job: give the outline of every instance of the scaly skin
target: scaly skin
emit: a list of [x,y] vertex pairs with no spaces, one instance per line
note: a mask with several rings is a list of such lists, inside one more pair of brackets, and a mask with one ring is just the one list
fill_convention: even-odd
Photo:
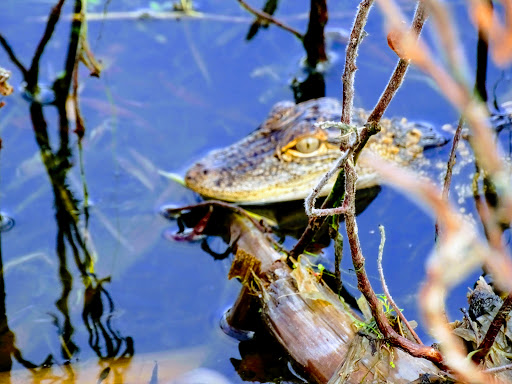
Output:
[[[329,170],[340,155],[340,145],[341,137],[339,128],[331,128],[323,129],[315,126],[315,122],[340,121],[341,107],[338,101],[332,98],[321,98],[304,102],[297,105],[290,102],[282,102],[275,105],[264,123],[255,131],[231,146],[213,151],[189,169],[185,178],[186,185],[191,189],[206,197],[240,203],[265,203],[301,199],[308,195],[322,175]],[[383,119],[381,123],[382,131],[370,140],[362,153],[357,168],[359,189],[371,187],[379,183],[371,168],[362,166],[364,154],[370,151],[386,159],[401,165],[421,169],[427,161],[422,156],[424,147],[444,144],[447,140],[428,126],[409,122],[404,119],[398,120]],[[359,109],[354,112],[352,124],[361,127],[366,121],[367,113]],[[322,192],[327,193],[330,185]]]

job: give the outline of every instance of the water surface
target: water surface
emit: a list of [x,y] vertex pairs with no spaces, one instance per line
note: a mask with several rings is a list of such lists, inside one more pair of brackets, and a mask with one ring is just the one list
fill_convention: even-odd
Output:
[[[233,303],[240,289],[239,282],[226,280],[230,260],[215,261],[195,244],[168,241],[161,235],[171,224],[157,213],[162,203],[191,204],[200,197],[160,175],[159,170],[181,173],[209,150],[231,144],[256,128],[275,102],[293,97],[289,84],[295,76],[301,76],[302,46],[291,34],[274,27],[262,31],[249,43],[244,40],[251,18],[233,1],[198,1],[199,11],[237,17],[235,21],[189,20],[106,20],[89,22],[89,38],[93,51],[106,67],[100,79],[88,78],[86,69],[81,70],[80,94],[82,111],[87,128],[83,144],[85,175],[91,205],[88,229],[95,258],[94,272],[98,279],[111,278],[102,284],[113,304],[111,312],[105,292],[103,324],[108,316],[112,324],[110,337],[120,341],[119,357],[132,339],[135,356],[165,356],[169,367],[174,360],[177,374],[195,367],[212,368],[234,383],[243,381],[234,368],[241,356],[238,342],[223,334],[218,325],[221,313]],[[27,101],[17,91],[0,112],[2,147],[0,154],[0,208],[16,220],[15,228],[1,235],[4,270],[6,318],[24,358],[38,366],[51,354],[58,365],[68,360],[61,348],[66,315],[72,328],[70,340],[77,348],[70,361],[93,361],[106,356],[105,340],[100,336],[96,351],[82,314],[85,288],[69,249],[65,265],[57,256],[57,230],[52,189],[34,138]],[[379,287],[375,262],[380,239],[377,225],[384,224],[387,236],[383,267],[392,293],[409,318],[417,320],[416,293],[424,272],[424,262],[434,244],[433,218],[394,190],[384,187],[378,197],[358,218],[359,230],[370,276],[375,287]],[[398,59],[386,46],[381,16],[377,7],[372,13],[358,60],[356,105],[372,109]],[[456,121],[458,115],[424,75],[412,67],[408,79],[389,108],[387,115],[428,121],[438,126]],[[4,0],[1,31],[23,63],[29,63],[45,25],[41,20],[53,5],[51,1]],[[69,18],[62,18],[40,64],[40,81],[50,85],[63,66],[69,31]],[[340,98],[344,46],[338,43],[331,46],[333,61],[326,74],[326,95]],[[277,15],[301,31],[305,31],[308,0],[281,3]],[[329,4],[332,15],[329,27],[349,29],[356,2]],[[68,176],[68,186],[78,200],[84,199],[76,136],[72,136],[73,166]],[[463,23],[460,34],[474,68],[476,32]],[[148,6],[144,1],[129,0],[109,3],[108,12],[132,10]],[[53,148],[58,145],[56,111],[49,105],[45,110]],[[13,71],[11,83],[18,88],[23,78],[0,49],[0,65]],[[66,297],[67,313],[58,305],[63,296],[63,266],[72,277],[70,293]],[[461,287],[458,297],[450,297],[450,316],[458,317],[458,307],[463,306],[466,287]],[[432,149],[425,155],[434,160],[446,160],[449,148]],[[343,263],[347,285],[356,285],[347,254]],[[464,8],[454,4],[453,11],[459,21],[468,22]],[[497,87],[502,102],[509,96],[505,81]],[[495,84],[502,73],[491,66],[489,84]],[[221,252],[225,247],[219,239],[210,240],[211,248]],[[103,4],[93,5],[91,11],[102,12]],[[69,16],[72,3],[68,3],[62,13]],[[13,370],[23,369],[15,360]],[[420,335],[427,338],[426,329],[420,329]],[[463,201],[469,211],[473,203]],[[184,365],[179,356],[188,356]]]

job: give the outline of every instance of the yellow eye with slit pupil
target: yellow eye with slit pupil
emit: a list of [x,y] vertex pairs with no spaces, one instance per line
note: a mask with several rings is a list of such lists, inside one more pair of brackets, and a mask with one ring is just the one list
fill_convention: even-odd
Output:
[[317,150],[320,146],[320,141],[318,138],[312,137],[307,137],[298,141],[295,146],[296,150],[302,153],[306,154],[311,153]]

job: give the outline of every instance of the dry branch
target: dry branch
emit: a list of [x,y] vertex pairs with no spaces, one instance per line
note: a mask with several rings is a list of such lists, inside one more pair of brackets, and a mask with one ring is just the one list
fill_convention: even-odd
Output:
[[389,289],[386,283],[383,270],[382,263],[383,252],[385,240],[385,231],[384,227],[380,224],[379,228],[381,235],[381,242],[379,246],[379,253],[377,261],[379,274],[383,291],[392,308],[393,308],[398,318],[404,323],[411,334],[415,340],[419,344],[423,344],[421,340],[412,327],[399,308],[396,304],[390,293]]
[[374,0],[362,0],[358,7],[358,11],[352,27],[351,34],[347,45],[344,72],[342,76],[343,93],[342,102],[342,110],[341,123],[350,124],[352,114],[352,110],[354,95],[354,85],[355,71],[357,70],[356,59],[359,46],[364,36],[364,27]]
[[485,336],[483,341],[479,344],[477,348],[477,352],[472,356],[473,361],[477,362],[477,363],[484,359],[487,354],[488,354],[494,343],[497,335],[500,330],[507,322],[510,312],[512,309],[512,294],[509,294],[504,301],[501,307],[496,315],[493,320]]

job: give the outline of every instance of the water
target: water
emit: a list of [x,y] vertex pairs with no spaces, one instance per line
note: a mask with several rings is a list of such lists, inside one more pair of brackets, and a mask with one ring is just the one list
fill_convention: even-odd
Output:
[[[234,368],[244,349],[219,329],[219,318],[235,299],[241,286],[235,281],[226,281],[229,260],[215,261],[194,243],[170,242],[161,235],[171,225],[157,213],[163,203],[189,204],[199,200],[195,194],[159,175],[159,170],[183,173],[188,166],[211,149],[226,146],[255,129],[276,101],[293,98],[288,83],[300,73],[299,64],[304,55],[300,43],[291,35],[275,27],[260,31],[250,44],[244,40],[251,18],[233,1],[198,2],[199,11],[237,17],[236,22],[204,20],[109,20],[89,22],[88,35],[92,50],[105,67],[100,79],[88,78],[86,69],[81,70],[80,100],[87,129],[83,145],[85,176],[91,204],[88,228],[95,258],[94,273],[98,279],[109,277],[110,281],[101,283],[104,315],[112,318],[112,334],[120,339],[119,357],[133,339],[135,356],[149,356],[146,361],[165,360],[177,375],[185,370],[180,356],[187,356],[187,369],[201,367],[214,369],[235,383],[243,381]],[[95,361],[98,355],[105,356],[105,343],[95,352],[82,313],[85,290],[69,247],[65,264],[57,256],[57,229],[52,188],[35,142],[27,103],[17,91],[0,111],[2,147],[0,154],[0,209],[15,220],[15,228],[1,234],[8,325],[16,336],[16,346],[27,360],[39,365],[51,354],[58,364],[65,362],[59,337],[68,323],[73,329],[69,339],[78,349],[70,361]],[[415,296],[424,272],[424,261],[433,246],[433,219],[398,193],[384,186],[379,196],[358,218],[361,240],[374,286],[379,286],[375,263],[379,241],[378,224],[384,224],[388,233],[383,266],[393,295],[410,319],[419,319]],[[372,109],[396,62],[395,54],[386,48],[380,12],[373,9],[358,61],[356,105]],[[389,108],[388,115],[428,121],[437,125],[455,122],[457,114],[422,73],[412,67],[408,79]],[[1,31],[23,63],[29,63],[45,25],[39,18],[46,16],[53,3],[48,1],[4,0]],[[62,69],[70,24],[63,16],[47,48],[40,64],[40,82],[50,84]],[[331,54],[337,56],[326,75],[326,95],[340,98],[344,47],[335,43]],[[309,1],[282,2],[277,15],[302,32],[308,23],[304,16]],[[356,1],[345,5],[330,3],[332,17],[329,26],[349,29]],[[68,185],[78,199],[83,197],[76,136],[71,136],[74,166],[68,174]],[[58,147],[57,116],[53,107],[44,107],[53,148]],[[149,5],[142,1],[128,0],[109,4],[109,12],[138,9]],[[18,88],[23,78],[0,49],[0,65],[13,71],[11,83]],[[475,34],[470,28],[461,32],[470,58],[474,58]],[[457,308],[464,305],[464,286],[457,297],[450,297],[450,316],[458,317]],[[447,159],[448,147],[430,150],[427,156],[433,159]],[[63,266],[73,277],[69,293],[64,295],[62,270]],[[344,261],[346,284],[355,284],[347,255]],[[489,84],[494,84],[502,73],[491,67]],[[465,21],[464,9],[453,6],[458,19]],[[217,252],[224,249],[219,239],[209,243]],[[67,311],[58,308],[57,302],[66,296]],[[103,4],[93,5],[92,11],[102,12]],[[63,15],[70,14],[71,2],[64,7]],[[500,85],[502,98],[507,96],[506,86]],[[110,314],[107,293],[114,306]],[[14,360],[13,371],[23,368]]]

